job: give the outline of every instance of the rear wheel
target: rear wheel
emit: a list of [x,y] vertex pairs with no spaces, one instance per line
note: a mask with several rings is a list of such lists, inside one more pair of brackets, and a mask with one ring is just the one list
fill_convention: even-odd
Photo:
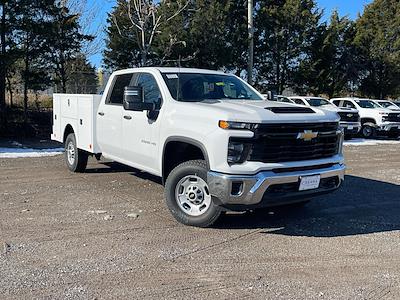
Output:
[[88,159],[88,153],[82,150],[77,148],[76,138],[74,133],[70,133],[67,137],[65,141],[64,147],[65,149],[65,159],[69,170],[73,172],[84,172],[86,168]]
[[376,131],[374,127],[370,124],[364,124],[362,127],[361,133],[364,138],[371,138],[375,137],[376,133]]
[[166,203],[170,211],[177,221],[183,224],[191,226],[204,227],[210,226],[218,219],[221,214],[221,209],[213,203],[207,182],[207,172],[208,170],[206,162],[202,160],[194,160],[185,162],[177,166],[169,175],[166,181],[165,188]]

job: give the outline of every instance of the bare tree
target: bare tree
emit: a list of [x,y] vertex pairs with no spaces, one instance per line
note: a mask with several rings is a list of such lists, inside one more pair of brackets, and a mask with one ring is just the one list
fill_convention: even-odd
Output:
[[[126,14],[129,20],[129,24],[126,26],[121,25],[118,20],[121,15],[114,13],[112,17],[120,35],[127,39],[137,43],[141,53],[141,65],[146,66],[148,59],[148,55],[151,51],[155,37],[161,32],[162,25],[166,24],[179,15],[187,8],[190,3],[190,0],[177,0],[173,1],[169,0],[162,0],[156,3],[154,0],[123,0],[122,3],[123,9],[118,14]],[[171,37],[170,43],[173,44],[179,43],[179,41],[175,41],[173,37]],[[132,38],[132,33],[135,33],[134,38]],[[167,8],[169,9],[163,9],[163,7]]]
[[[62,0],[61,3],[62,5],[67,7],[71,13],[79,16],[79,23],[82,33],[88,36],[92,36],[93,39],[83,42],[81,52],[87,56],[91,56],[100,53],[105,39],[105,28],[101,21],[105,18],[106,12],[102,9],[101,4],[95,1],[81,0]],[[107,2],[109,0],[102,0]]]

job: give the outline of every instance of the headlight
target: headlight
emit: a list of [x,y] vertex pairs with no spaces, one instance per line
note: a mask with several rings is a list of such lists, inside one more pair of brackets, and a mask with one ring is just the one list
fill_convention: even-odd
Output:
[[245,148],[243,143],[233,142],[229,142],[228,147],[228,163],[237,163],[241,162],[244,149]]
[[237,164],[244,163],[248,158],[250,154],[251,150],[251,143],[246,141],[238,141],[230,140],[228,145],[228,149],[227,162],[230,164]]
[[234,122],[221,120],[219,122],[219,127],[223,129],[230,129],[247,130],[251,130],[257,128],[258,126],[257,124],[249,123],[238,122]]

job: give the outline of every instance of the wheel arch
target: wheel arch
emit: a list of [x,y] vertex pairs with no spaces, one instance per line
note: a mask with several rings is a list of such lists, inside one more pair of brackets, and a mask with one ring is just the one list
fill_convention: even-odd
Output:
[[[180,136],[172,136],[167,138],[163,146],[161,166],[162,179],[163,185],[165,182],[167,177],[174,167],[179,164],[186,161],[196,159],[204,159],[209,169],[210,163],[208,153],[205,145],[197,140],[191,138]],[[174,155],[172,159],[166,159],[170,154]],[[179,149],[184,149],[183,151],[179,151]],[[187,152],[192,151],[194,152]]]
[[374,118],[368,117],[366,118],[361,118],[361,124],[363,125],[369,123],[373,124],[377,124],[376,120]]
[[75,138],[78,145],[78,140],[76,139],[78,139],[75,128],[74,127],[72,124],[68,123],[64,128],[63,139],[63,143],[65,143],[67,137],[70,133],[74,133],[75,134]]

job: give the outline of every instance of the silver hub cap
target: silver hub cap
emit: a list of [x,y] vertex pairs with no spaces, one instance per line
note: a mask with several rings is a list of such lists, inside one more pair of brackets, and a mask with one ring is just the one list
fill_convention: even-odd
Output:
[[201,178],[196,175],[189,175],[181,179],[177,184],[175,194],[176,200],[180,208],[187,214],[191,216],[199,216],[203,214],[207,211],[211,204],[211,197],[207,183]]
[[74,164],[75,160],[75,148],[73,143],[72,141],[68,143],[66,151],[68,163],[72,166]]
[[372,129],[369,127],[365,127],[364,126],[363,131],[364,136],[370,136],[372,133]]

